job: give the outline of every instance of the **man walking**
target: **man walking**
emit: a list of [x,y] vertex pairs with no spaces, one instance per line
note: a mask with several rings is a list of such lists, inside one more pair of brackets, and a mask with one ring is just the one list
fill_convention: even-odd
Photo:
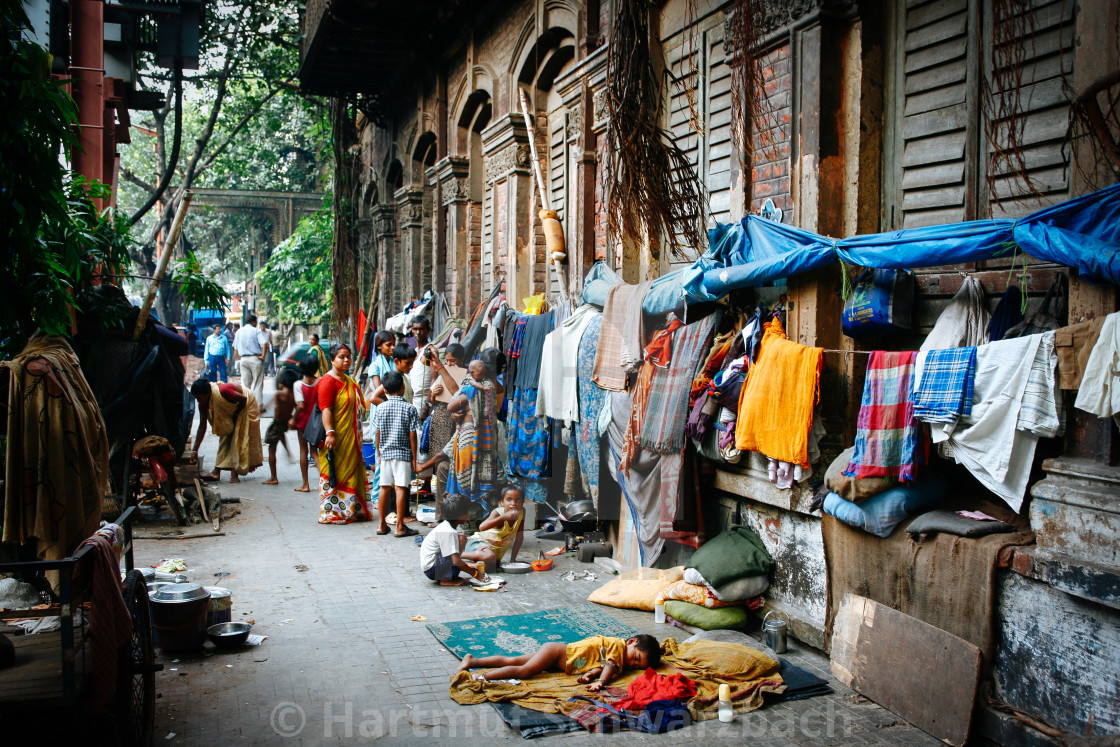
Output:
[[264,370],[264,357],[265,349],[261,342],[260,332],[257,328],[257,319],[255,315],[249,315],[244,326],[239,329],[235,337],[234,344],[235,356],[239,362],[243,387],[252,392],[258,404],[263,400]]
[[266,321],[262,319],[259,321],[258,338],[261,343],[264,353],[264,371],[265,375],[274,375],[273,364],[274,350],[272,340],[272,333]]
[[204,345],[205,362],[209,373],[207,377],[212,381],[223,383],[227,382],[227,374],[226,363],[231,354],[229,344],[225,336],[221,325],[215,325],[212,334],[206,338]]

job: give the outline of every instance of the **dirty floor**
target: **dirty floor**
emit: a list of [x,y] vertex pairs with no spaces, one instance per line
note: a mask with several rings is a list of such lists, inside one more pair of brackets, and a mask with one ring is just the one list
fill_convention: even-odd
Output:
[[[220,483],[222,496],[241,498],[240,514],[222,523],[225,535],[178,541],[138,541],[136,563],[149,566],[171,556],[185,559],[190,580],[233,590],[233,620],[253,620],[253,633],[269,636],[260,647],[213,653],[197,657],[158,655],[165,667],[157,676],[156,744],[304,744],[365,743],[376,739],[396,743],[433,744],[520,743],[523,738],[504,724],[490,705],[462,707],[448,697],[448,681],[458,662],[414,616],[445,622],[582,604],[591,590],[608,578],[600,568],[562,555],[552,572],[510,576],[504,591],[491,593],[432,585],[419,572],[419,548],[412,539],[376,536],[376,522],[342,526],[317,524],[317,493],[295,493],[299,469],[280,452],[280,486],[266,486],[267,465],[238,484]],[[611,739],[667,743],[848,744],[937,744],[936,740],[835,682],[827,658],[794,642],[788,658],[829,680],[836,692],[829,696],[771,706],[726,724],[713,719],[661,736],[624,733]],[[686,631],[654,623],[652,613],[602,608],[622,622],[660,638],[689,636]],[[598,742],[600,737],[580,732],[542,737],[547,743]],[[527,536],[521,557],[532,558],[557,544]],[[598,581],[563,581],[567,569],[595,571]],[[217,440],[208,435],[201,452],[212,465]]]

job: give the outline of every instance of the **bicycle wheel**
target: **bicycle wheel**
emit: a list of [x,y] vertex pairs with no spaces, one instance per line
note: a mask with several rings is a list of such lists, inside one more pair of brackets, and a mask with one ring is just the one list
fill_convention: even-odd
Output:
[[153,736],[155,696],[154,674],[157,668],[154,662],[154,647],[147,589],[141,573],[136,569],[127,574],[124,586],[124,598],[132,623],[132,634],[118,654],[118,663],[116,701],[116,718],[119,743],[128,747],[149,746]]

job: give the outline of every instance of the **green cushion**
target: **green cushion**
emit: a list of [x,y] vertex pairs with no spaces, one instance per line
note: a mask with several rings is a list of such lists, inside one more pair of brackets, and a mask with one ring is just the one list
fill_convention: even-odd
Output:
[[748,618],[746,610],[740,607],[729,607],[710,609],[706,607],[688,602],[677,600],[667,600],[664,605],[666,614],[680,622],[707,630],[730,629],[736,629],[744,627]]
[[696,569],[707,583],[716,588],[728,583],[747,576],[768,574],[773,570],[774,562],[759,536],[751,529],[744,525],[732,525],[729,529],[719,534],[701,546],[691,557],[686,567]]

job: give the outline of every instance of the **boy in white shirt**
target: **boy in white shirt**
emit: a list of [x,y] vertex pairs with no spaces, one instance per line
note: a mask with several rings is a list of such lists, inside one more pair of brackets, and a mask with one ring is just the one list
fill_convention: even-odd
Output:
[[421,569],[430,580],[437,581],[443,586],[460,586],[467,582],[459,576],[462,571],[482,581],[489,580],[484,571],[486,562],[494,562],[493,552],[488,547],[470,552],[463,552],[468,538],[457,531],[457,527],[468,520],[470,511],[470,500],[462,494],[448,494],[443,497],[441,508],[442,515],[449,518],[439,524],[425,537],[421,546]]

